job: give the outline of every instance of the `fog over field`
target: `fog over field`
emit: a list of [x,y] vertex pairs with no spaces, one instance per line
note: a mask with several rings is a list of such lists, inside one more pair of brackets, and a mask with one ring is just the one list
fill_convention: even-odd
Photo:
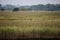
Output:
[[43,4],[49,4],[47,3],[54,4],[60,4],[60,0],[0,0],[0,3],[3,4],[10,4],[19,6],[20,5],[32,5]]

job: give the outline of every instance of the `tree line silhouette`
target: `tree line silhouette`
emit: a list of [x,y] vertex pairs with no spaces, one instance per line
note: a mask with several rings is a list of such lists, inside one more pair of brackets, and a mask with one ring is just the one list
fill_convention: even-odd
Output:
[[39,10],[52,11],[60,11],[60,4],[47,4],[45,5],[41,4],[28,6],[29,5],[25,6],[20,6],[18,7],[14,5],[6,4],[7,5],[0,4],[0,9],[1,11],[8,10],[16,11],[23,10],[23,11],[28,10]]

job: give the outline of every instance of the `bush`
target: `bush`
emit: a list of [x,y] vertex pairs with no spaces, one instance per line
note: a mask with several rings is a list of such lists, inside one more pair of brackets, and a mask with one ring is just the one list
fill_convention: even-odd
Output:
[[2,11],[6,10],[2,8],[1,11]]
[[14,8],[13,11],[19,11],[19,8]]

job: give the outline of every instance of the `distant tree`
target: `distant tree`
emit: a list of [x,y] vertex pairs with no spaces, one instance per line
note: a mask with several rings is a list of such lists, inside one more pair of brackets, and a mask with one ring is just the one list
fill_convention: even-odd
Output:
[[60,4],[56,4],[57,8],[60,8]]
[[6,9],[2,8],[1,11],[4,11]]
[[60,4],[56,4],[56,10],[58,10],[59,12],[60,8]]
[[19,8],[14,8],[13,11],[19,11]]
[[2,6],[0,3],[0,8]]
[[29,9],[26,8],[22,8],[19,10],[25,11]]
[[2,4],[0,4],[0,11],[2,7]]
[[51,11],[56,10],[56,6],[53,4],[47,4],[46,7],[48,11]]

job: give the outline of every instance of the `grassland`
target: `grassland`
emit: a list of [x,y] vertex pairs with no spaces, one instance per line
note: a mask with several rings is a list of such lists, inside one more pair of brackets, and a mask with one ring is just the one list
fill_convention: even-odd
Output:
[[0,11],[0,38],[13,38],[11,39],[20,38],[34,38],[47,37],[60,37],[60,12],[58,11],[54,12],[56,11],[20,11],[16,12],[8,11],[2,11],[4,12]]

